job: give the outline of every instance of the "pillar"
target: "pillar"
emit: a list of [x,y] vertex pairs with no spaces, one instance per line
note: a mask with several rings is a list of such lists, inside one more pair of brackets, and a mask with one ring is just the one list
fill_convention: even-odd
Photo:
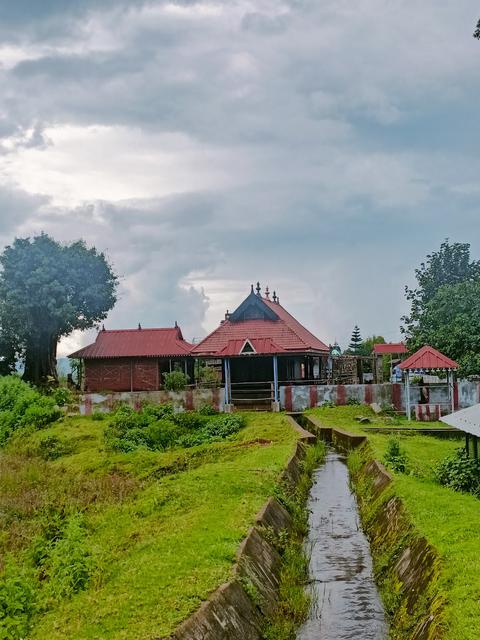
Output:
[[274,397],[272,405],[272,411],[277,412],[280,410],[279,396],[278,379],[278,358],[277,354],[273,354],[273,366],[274,388]]

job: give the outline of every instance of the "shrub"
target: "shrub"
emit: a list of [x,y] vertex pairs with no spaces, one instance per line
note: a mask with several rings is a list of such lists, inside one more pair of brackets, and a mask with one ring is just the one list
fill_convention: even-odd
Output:
[[52,435],[44,438],[38,444],[38,455],[45,460],[54,460],[73,452],[74,448],[72,443],[63,442],[57,437]]
[[34,584],[33,578],[24,575],[16,568],[11,570],[8,566],[0,579],[0,638],[7,640],[20,640],[26,637],[30,629],[30,620],[36,609]]
[[204,403],[198,410],[199,415],[209,416],[216,415],[219,413],[216,408],[212,405],[208,403]]
[[55,599],[69,597],[86,587],[90,579],[94,565],[92,557],[86,543],[86,534],[82,514],[73,514],[67,521],[61,537],[52,545],[43,561],[44,565],[44,573],[49,581],[47,589],[49,595]]
[[347,401],[347,405],[352,405],[356,406],[361,404],[361,403],[357,398],[349,397]]
[[480,463],[479,461],[469,457],[464,449],[459,449],[454,456],[447,457],[436,466],[435,471],[435,475],[439,483],[454,490],[473,493],[480,497]]
[[164,381],[164,385],[166,390],[173,391],[183,391],[186,387],[190,378],[186,374],[179,370],[175,370],[168,373],[163,373]]
[[174,409],[172,403],[154,404],[147,403],[143,405],[142,410],[143,414],[147,416],[151,416],[158,420],[166,418],[168,419],[172,419],[174,415]]
[[167,419],[162,419],[150,424],[144,431],[145,440],[144,440],[147,446],[152,449],[166,449],[172,446],[180,439],[184,432],[184,430],[178,425]]
[[91,419],[94,421],[103,421],[105,418],[105,413],[104,413],[100,411],[94,411],[91,416]]
[[406,452],[401,448],[400,443],[396,438],[389,438],[387,445],[387,450],[384,457],[385,464],[396,472],[402,473],[406,473],[408,466],[408,458]]
[[58,419],[62,414],[52,397],[45,396],[16,376],[0,377],[0,444],[2,444],[18,429],[25,427],[40,429]]
[[194,411],[184,412],[178,413],[173,416],[173,421],[179,426],[186,430],[194,430],[202,428],[209,420],[209,416],[204,416]]
[[61,407],[65,406],[69,404],[73,401],[73,395],[71,391],[66,387],[58,387],[53,390],[52,396],[56,404]]

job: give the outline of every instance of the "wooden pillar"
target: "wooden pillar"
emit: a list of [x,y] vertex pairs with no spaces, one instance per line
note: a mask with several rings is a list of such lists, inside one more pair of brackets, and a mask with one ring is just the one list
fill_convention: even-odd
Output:
[[410,374],[409,370],[406,371],[405,384],[405,398],[406,404],[407,418],[410,422],[411,420],[411,414],[410,393]]
[[478,461],[478,440],[477,436],[473,436],[473,456],[476,461]]
[[467,457],[469,457],[470,453],[470,449],[469,445],[470,437],[468,433],[466,433],[465,440],[465,445]]

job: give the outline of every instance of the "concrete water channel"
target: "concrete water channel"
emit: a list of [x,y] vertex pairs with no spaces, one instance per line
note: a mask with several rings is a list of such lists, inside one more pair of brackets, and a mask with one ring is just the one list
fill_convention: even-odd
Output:
[[296,640],[386,640],[388,633],[388,628],[379,594],[373,578],[372,560],[368,541],[362,530],[355,496],[350,489],[348,471],[344,456],[329,447],[325,462],[314,473],[308,504],[309,514],[309,533],[306,543],[307,551],[310,557],[309,568],[312,603],[308,619],[298,631]]

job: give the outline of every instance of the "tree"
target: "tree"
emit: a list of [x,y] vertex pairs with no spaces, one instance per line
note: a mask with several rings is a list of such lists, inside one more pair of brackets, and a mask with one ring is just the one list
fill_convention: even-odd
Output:
[[405,290],[406,299],[411,303],[410,315],[402,317],[403,324],[400,331],[406,336],[409,348],[417,348],[422,345],[419,335],[419,331],[429,303],[441,287],[447,285],[453,285],[468,281],[472,282],[480,277],[480,261],[471,261],[470,254],[470,245],[466,243],[450,243],[447,238],[441,245],[439,251],[427,255],[426,259],[415,272],[418,285],[416,289],[409,289],[406,285]]
[[406,338],[409,350],[413,351],[428,343],[459,362],[461,366],[460,374],[467,375],[480,372],[480,303],[478,299],[480,292],[480,262],[470,260],[470,245],[465,243],[450,243],[446,239],[442,244],[439,251],[427,256],[427,260],[416,271],[418,287],[412,290],[406,287],[406,297],[411,303],[410,315],[402,317],[404,324],[401,329]]
[[367,356],[371,356],[373,351],[373,346],[376,344],[385,344],[385,340],[383,336],[373,335],[363,340],[359,346],[358,351],[358,355]]
[[351,340],[349,346],[349,351],[356,355],[359,353],[360,346],[362,342],[361,333],[359,328],[356,324],[352,333]]
[[460,374],[466,376],[480,374],[480,278],[475,281],[467,281],[453,285],[445,285],[439,289],[432,299],[428,302],[424,315],[415,332],[415,346],[422,344],[430,344],[458,362],[460,366]]
[[57,379],[56,364],[57,343],[60,338],[69,334],[74,330],[91,328],[103,319],[116,302],[116,291],[118,280],[104,254],[80,241],[63,245],[44,233],[33,238],[16,239],[0,256],[0,343],[0,355],[7,361],[11,361],[13,347],[16,358],[24,361],[24,379],[38,385]]
[[476,28],[473,34],[473,37],[479,39],[480,41],[480,18],[477,23]]

